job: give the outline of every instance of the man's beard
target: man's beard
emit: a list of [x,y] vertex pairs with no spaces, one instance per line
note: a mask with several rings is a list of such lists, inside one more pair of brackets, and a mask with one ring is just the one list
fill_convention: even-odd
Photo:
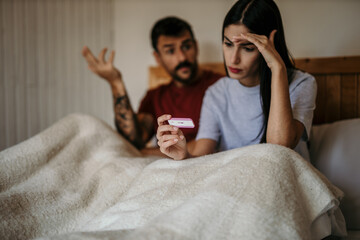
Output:
[[[170,73],[170,74],[172,78],[176,81],[186,85],[190,85],[193,81],[197,73],[198,69],[198,67],[197,62],[194,62],[193,64],[187,61],[184,61],[177,65],[172,73]],[[183,78],[182,78],[176,74],[177,71],[183,67],[189,67],[191,73],[189,77],[185,79]]]

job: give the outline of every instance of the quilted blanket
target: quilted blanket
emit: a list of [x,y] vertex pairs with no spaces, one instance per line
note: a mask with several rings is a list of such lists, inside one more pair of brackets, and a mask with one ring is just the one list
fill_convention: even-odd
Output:
[[[74,114],[64,118],[39,134],[19,144],[0,152],[0,239],[192,239],[320,239],[336,229],[345,231],[343,219],[338,206],[343,193],[329,182],[323,175],[291,149],[271,144],[260,144],[181,161],[175,161],[167,158],[145,157],[104,122],[93,117],[79,114]],[[324,219],[324,215],[326,220],[332,227],[319,228],[318,219]]]

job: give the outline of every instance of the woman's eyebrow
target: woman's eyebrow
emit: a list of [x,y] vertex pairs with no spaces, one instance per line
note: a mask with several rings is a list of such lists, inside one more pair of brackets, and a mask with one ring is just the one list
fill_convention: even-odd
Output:
[[224,39],[230,42],[231,43],[233,42],[231,41],[230,41],[228,37],[224,36]]
[[[243,43],[238,44],[241,46],[245,46],[254,45],[254,44],[250,42],[247,42]],[[228,37],[224,36],[224,39],[230,42],[231,43],[233,43]]]
[[254,44],[250,42],[245,42],[247,43],[241,43],[240,46],[245,46],[254,45]]

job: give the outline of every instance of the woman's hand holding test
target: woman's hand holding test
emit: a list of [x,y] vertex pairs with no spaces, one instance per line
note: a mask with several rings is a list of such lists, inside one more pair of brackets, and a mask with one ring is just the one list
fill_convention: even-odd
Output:
[[156,136],[158,140],[158,144],[161,152],[175,160],[181,160],[186,158],[188,154],[186,140],[184,136],[182,131],[177,127],[167,124],[167,120],[171,119],[171,115],[161,115],[157,120],[158,122],[158,128]]

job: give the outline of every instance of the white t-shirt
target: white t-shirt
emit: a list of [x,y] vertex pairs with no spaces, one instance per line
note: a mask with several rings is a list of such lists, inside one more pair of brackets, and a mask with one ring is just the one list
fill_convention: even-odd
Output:
[[[260,85],[253,87],[245,87],[237,80],[228,77],[224,77],[208,88],[204,97],[202,106],[198,133],[196,139],[212,139],[218,142],[219,148],[222,151],[259,143],[263,134],[263,120],[264,118],[261,104]],[[315,78],[310,74],[295,70],[293,74],[293,79],[290,84],[289,89],[291,104],[294,118],[304,124],[305,129],[304,133],[298,145],[294,150],[301,154],[305,159],[309,160],[309,154],[307,149],[306,142],[310,133],[315,105],[317,87]]]

